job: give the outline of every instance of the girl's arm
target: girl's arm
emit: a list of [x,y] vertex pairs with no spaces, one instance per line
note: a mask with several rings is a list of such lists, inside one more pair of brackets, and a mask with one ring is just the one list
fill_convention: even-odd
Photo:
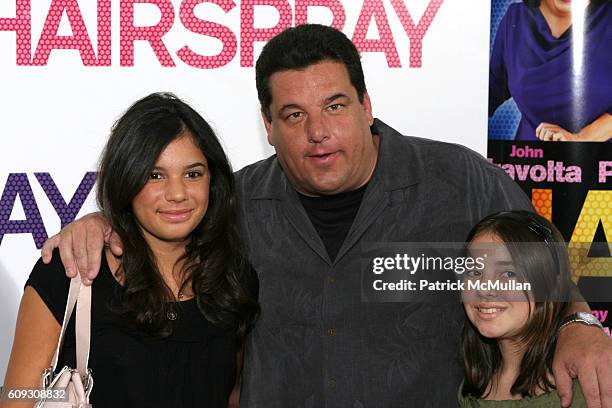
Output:
[[[27,286],[24,292],[19,309],[14,340],[4,383],[4,391],[15,390],[30,388],[40,389],[43,371],[50,366],[60,333],[61,327],[47,306],[33,287]],[[0,404],[0,408],[18,407],[23,408],[33,406],[34,402],[24,403],[18,403],[5,399]]]

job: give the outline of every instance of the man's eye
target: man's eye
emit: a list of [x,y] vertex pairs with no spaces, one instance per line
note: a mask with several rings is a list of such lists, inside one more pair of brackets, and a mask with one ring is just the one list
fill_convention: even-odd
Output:
[[467,270],[465,273],[466,276],[471,277],[480,277],[482,274],[482,272],[478,270],[474,269],[470,269],[472,270]]
[[294,120],[294,119],[298,119],[302,116],[302,112],[293,112],[287,116],[287,119]]
[[333,104],[328,106],[328,110],[332,111],[336,111],[341,109],[344,106],[341,104]]
[[502,272],[501,276],[505,278],[512,279],[516,278],[517,275],[516,274],[514,271],[505,271],[503,272]]

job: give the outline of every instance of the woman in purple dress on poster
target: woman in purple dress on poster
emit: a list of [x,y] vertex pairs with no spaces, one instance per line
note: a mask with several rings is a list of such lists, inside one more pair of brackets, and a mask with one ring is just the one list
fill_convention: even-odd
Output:
[[515,136],[516,140],[573,141],[609,141],[612,137],[612,0],[525,0],[510,5],[498,28],[491,55],[489,85],[489,117],[506,99],[513,98],[521,114],[521,119]]

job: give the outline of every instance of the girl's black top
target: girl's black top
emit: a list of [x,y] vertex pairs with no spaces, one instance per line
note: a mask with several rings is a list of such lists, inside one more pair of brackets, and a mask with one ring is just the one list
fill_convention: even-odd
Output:
[[[171,336],[156,339],[133,328],[126,318],[117,313],[113,302],[117,302],[122,287],[112,275],[105,256],[103,254],[101,269],[92,286],[91,325],[91,343],[89,363],[94,381],[90,401],[95,408],[112,407],[227,407],[228,398],[236,379],[236,355],[239,345],[235,324],[224,328],[213,325],[200,313],[195,299],[175,303],[176,319],[172,321],[173,328]],[[38,260],[26,284],[34,288],[61,326],[66,305],[70,279],[66,276],[57,250],[50,265]],[[63,347],[60,354],[57,371],[64,366],[76,367],[74,312],[66,331]],[[257,297],[257,277],[251,268],[245,275],[244,284],[253,296]]]

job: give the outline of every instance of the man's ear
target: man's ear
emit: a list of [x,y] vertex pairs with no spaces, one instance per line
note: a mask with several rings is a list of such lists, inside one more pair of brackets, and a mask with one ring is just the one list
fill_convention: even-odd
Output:
[[267,116],[264,111],[263,109],[260,111],[262,119],[263,120],[267,135],[267,139],[270,146],[274,146],[274,144],[272,140],[272,125],[270,120],[268,120]]
[[367,91],[365,91],[363,96],[363,100],[362,104],[367,116],[368,122],[369,125],[372,126],[374,121],[373,117],[371,100]]

